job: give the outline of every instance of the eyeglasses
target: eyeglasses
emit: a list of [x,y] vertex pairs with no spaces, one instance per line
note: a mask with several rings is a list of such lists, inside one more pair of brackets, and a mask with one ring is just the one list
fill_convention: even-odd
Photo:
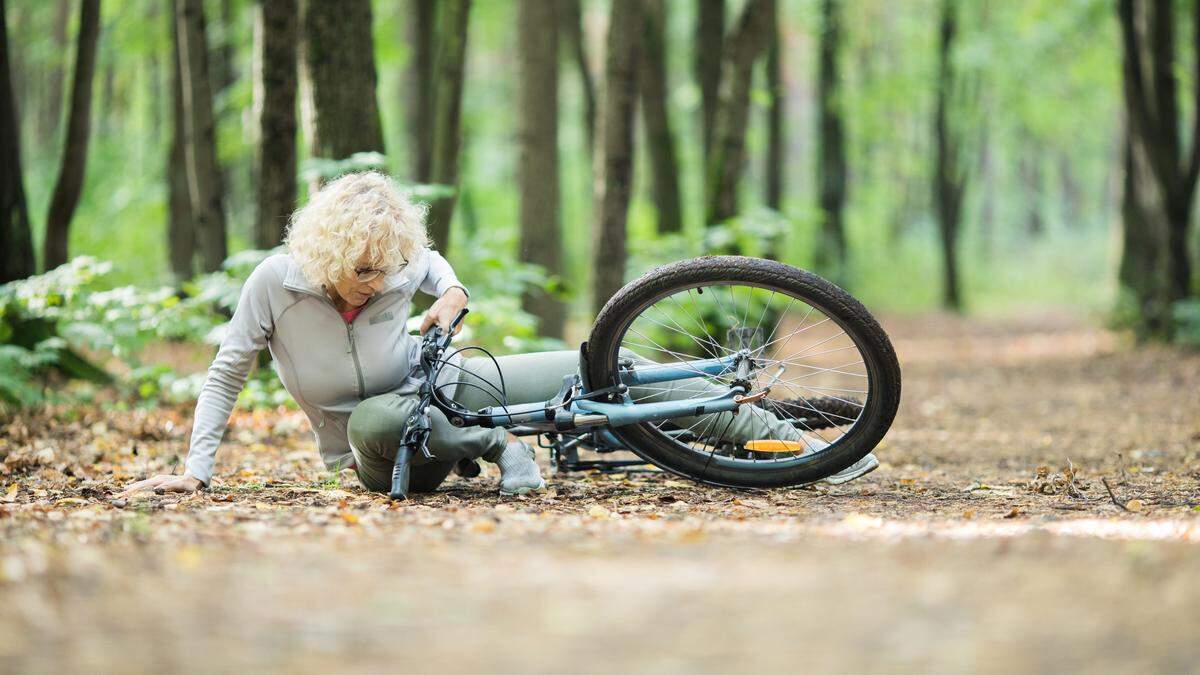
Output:
[[[384,270],[373,268],[355,268],[356,280],[360,283],[369,283],[375,280],[385,273]],[[407,265],[409,261],[405,260],[397,267],[396,272],[402,271]]]
[[385,273],[384,271],[379,269],[365,268],[355,268],[356,280],[360,283],[368,283],[373,281]]

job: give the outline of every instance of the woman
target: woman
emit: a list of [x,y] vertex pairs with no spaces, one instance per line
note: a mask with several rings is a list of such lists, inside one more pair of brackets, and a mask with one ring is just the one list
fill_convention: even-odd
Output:
[[[133,484],[125,491],[192,492],[211,483],[215,453],[238,395],[259,350],[269,348],[283,384],[309,418],[325,465],[331,469],[354,468],[362,485],[372,491],[388,492],[392,466],[407,419],[417,402],[420,341],[405,332],[412,296],[418,290],[438,298],[422,319],[422,334],[436,323],[446,330],[470,297],[445,259],[430,248],[424,226],[425,208],[404,197],[391,180],[376,171],[346,175],[326,185],[293,215],[286,241],[288,253],[267,257],[249,276],[197,403],[185,474],[159,475]],[[452,426],[439,409],[429,408],[431,462],[415,457],[410,478],[410,492],[435,490],[461,458],[482,459],[500,465],[502,494],[521,494],[545,487],[531,447],[522,441],[508,442],[505,430]],[[499,357],[509,404],[545,400],[556,394],[565,374],[577,372],[578,352],[557,351]],[[451,397],[472,410],[497,403],[489,394],[500,380],[495,364],[488,358],[461,359],[455,355],[440,376]],[[789,438],[800,433],[772,415],[744,410],[735,415],[728,430],[729,438]],[[676,386],[631,392],[639,398],[687,398],[701,393],[695,388],[712,386],[700,380],[685,380]],[[841,483],[869,472],[879,464],[871,455],[828,481]]]
[[[237,398],[259,350],[269,348],[283,384],[309,419],[325,466],[333,470],[352,466],[367,489],[387,491],[396,447],[420,383],[414,370],[420,341],[407,334],[406,325],[413,294],[418,290],[438,298],[423,317],[422,334],[436,323],[446,329],[470,297],[444,257],[429,248],[424,223],[426,209],[408,200],[387,177],[375,171],[346,175],[327,184],[293,215],[285,244],[289,253],[270,256],[251,273],[198,399],[185,473],[181,476],[161,475],[132,484],[126,491],[191,492],[210,484],[216,451]],[[521,441],[509,443],[503,429],[453,428],[439,411],[430,409],[430,450],[440,461],[414,466],[410,481],[412,491],[433,490],[461,457],[481,458],[501,466],[501,492],[518,494],[545,487],[530,447]],[[447,381],[458,369],[445,368]]]

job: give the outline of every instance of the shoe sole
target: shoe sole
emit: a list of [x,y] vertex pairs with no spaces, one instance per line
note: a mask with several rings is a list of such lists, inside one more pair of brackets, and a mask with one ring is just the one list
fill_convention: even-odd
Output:
[[518,496],[527,494],[538,491],[544,490],[546,486],[544,478],[537,487],[524,487],[511,491],[500,490],[500,495],[505,496]]
[[875,458],[871,456],[871,460],[866,466],[852,474],[843,476],[838,474],[826,478],[819,481],[832,485],[839,485],[859,478],[873,471],[879,467],[879,461]]

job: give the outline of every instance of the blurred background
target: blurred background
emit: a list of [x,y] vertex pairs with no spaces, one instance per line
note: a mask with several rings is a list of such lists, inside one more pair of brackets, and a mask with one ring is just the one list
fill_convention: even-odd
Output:
[[[3,0],[3,61],[0,65],[0,281],[12,281],[0,295],[0,392],[10,402],[39,400],[46,393],[27,385],[29,373],[64,364],[74,377],[101,379],[85,355],[112,354],[125,366],[122,381],[142,396],[189,396],[199,381],[182,382],[179,345],[197,344],[197,363],[209,354],[249,269],[280,241],[289,214],[320,181],[352,169],[383,169],[432,205],[429,231],[473,292],[475,340],[505,352],[578,343],[595,313],[623,282],[658,264],[707,252],[767,256],[814,270],[840,283],[875,311],[895,316],[943,309],[986,317],[1066,315],[1133,331],[1138,338],[1200,343],[1200,309],[1190,268],[1198,253],[1190,230],[1198,168],[1197,3],[1123,0],[637,0],[332,2],[285,0]],[[153,350],[165,340],[177,346],[170,359]]]

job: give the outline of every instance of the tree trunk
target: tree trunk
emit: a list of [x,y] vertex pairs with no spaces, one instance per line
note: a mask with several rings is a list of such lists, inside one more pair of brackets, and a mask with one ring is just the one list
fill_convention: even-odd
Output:
[[701,92],[702,137],[705,167],[710,163],[713,138],[715,133],[721,78],[721,66],[725,27],[725,0],[698,0],[697,9],[698,13],[694,43],[694,65],[695,77]]
[[1124,172],[1121,204],[1123,245],[1118,277],[1121,286],[1132,300],[1138,318],[1133,327],[1139,339],[1166,338],[1170,337],[1170,306],[1167,299],[1168,293],[1167,265],[1168,225],[1164,218],[1158,188],[1154,183],[1146,152],[1137,133],[1128,128],[1131,121],[1127,120],[1126,138],[1124,152]]
[[596,108],[596,94],[594,81],[587,58],[582,27],[582,16],[580,0],[559,0],[556,8],[560,19],[564,43],[570,51],[570,57],[574,61],[579,74],[584,103],[584,118],[589,157],[595,146]]
[[[520,199],[520,232],[519,257],[521,261],[541,265],[549,275],[558,276],[562,274],[561,238],[559,224],[559,193],[557,89],[558,66],[556,4],[542,0],[519,0],[516,26],[524,37],[518,41],[519,95],[518,112],[518,134],[519,154],[517,171]],[[565,322],[565,305],[543,289],[536,289],[523,293],[521,308],[539,318],[539,335],[562,338]]]
[[781,210],[786,140],[785,142],[783,121],[786,101],[786,91],[782,80],[781,65],[781,54],[782,40],[778,15],[779,9],[777,6],[772,18],[771,41],[767,55],[766,76],[770,97],[770,101],[767,112],[767,150],[765,172],[765,202],[768,207],[777,211]]
[[382,128],[376,95],[377,79],[372,32],[372,17],[370,0],[343,0],[339,2],[311,1],[305,3],[303,32],[305,63],[310,81],[311,108],[313,115],[313,136],[310,140],[312,157],[343,159],[359,152],[385,152]]
[[653,179],[655,204],[658,212],[658,229],[660,233],[682,231],[682,212],[678,179],[679,169],[668,113],[668,82],[665,55],[665,8],[662,0],[643,0],[644,28],[642,48],[639,53],[639,80],[643,118]]
[[[441,4],[439,21],[437,57],[435,63],[434,122],[433,157],[431,178],[433,183],[457,187],[460,139],[461,103],[465,74],[465,56],[467,43],[470,0],[447,0]],[[429,211],[428,230],[435,245],[444,251],[449,249],[450,227],[456,196],[436,200]]]
[[987,112],[991,108],[985,104],[985,116],[979,128],[979,161],[978,166],[979,184],[983,192],[980,199],[979,230],[979,250],[984,258],[990,257],[994,249],[995,209],[996,205],[994,143],[992,136],[992,128],[987,118]]
[[52,37],[53,41],[54,61],[47,80],[47,92],[42,101],[43,107],[38,126],[39,137],[42,143],[52,139],[58,134],[58,124],[62,115],[62,102],[64,87],[64,67],[67,55],[67,34],[70,11],[69,0],[57,0]]
[[819,42],[818,103],[818,198],[821,221],[820,235],[815,256],[817,269],[839,283],[844,281],[846,261],[846,240],[844,222],[844,207],[846,199],[847,169],[838,54],[841,41],[841,21],[836,0],[821,0],[821,33]]
[[263,0],[259,17],[261,42],[258,46],[261,54],[257,60],[262,92],[260,116],[260,143],[258,155],[258,177],[259,181],[256,244],[260,249],[273,248],[281,243],[288,218],[295,206],[297,153],[296,146],[297,121],[296,117],[298,16],[296,0]]
[[597,313],[624,283],[626,260],[626,223],[633,176],[633,135],[638,49],[637,38],[640,34],[641,13],[638,0],[612,0],[606,46],[604,92],[601,104],[594,175],[595,179],[593,243],[594,260],[593,307]]
[[99,105],[101,112],[101,133],[112,131],[120,132],[127,111],[123,101],[118,102],[116,92],[116,61],[118,56],[115,50],[106,47],[100,54],[99,64],[101,69],[100,100]]
[[44,269],[51,270],[67,262],[70,223],[80,198],[85,174],[91,122],[92,85],[96,62],[96,50],[99,34],[100,12],[99,0],[82,0],[66,140],[63,150],[59,176],[53,191],[47,216],[44,246]]
[[202,0],[177,0],[175,6],[178,25],[178,49],[183,101],[184,163],[186,170],[190,207],[195,229],[202,270],[206,272],[217,271],[227,256],[226,227],[223,209],[219,167],[216,155],[212,92],[208,70],[208,53]]
[[1026,233],[1032,238],[1036,239],[1041,237],[1045,231],[1045,224],[1041,207],[1043,186],[1042,159],[1038,140],[1026,134],[1024,140],[1021,157],[1019,161],[1019,171],[1024,189]]
[[[147,113],[150,129],[148,137],[144,139],[144,145],[154,152],[158,151],[162,137],[163,124],[166,117],[165,111],[170,99],[163,94],[165,88],[162,81],[163,70],[162,63],[162,50],[156,42],[154,47],[146,50],[144,54],[150,100]],[[145,21],[157,32],[160,26],[162,6],[153,3],[146,11]],[[174,42],[167,42],[168,49],[174,49]]]
[[0,0],[0,284],[30,276],[35,273],[35,262],[20,161],[20,132],[9,59],[9,42],[7,29],[5,0]]
[[775,0],[749,0],[734,31],[726,41],[723,52],[720,92],[712,150],[707,168],[706,213],[705,224],[712,225],[728,219],[737,213],[737,191],[744,165],[744,147],[749,108],[749,98],[754,62],[769,44]]
[[433,0],[410,0],[410,12],[413,18],[409,25],[409,38],[413,53],[409,69],[409,86],[404,98],[407,105],[413,180],[419,183],[427,183],[430,179],[432,167],[433,112],[433,95],[435,87],[433,76],[435,49],[437,3]]
[[1085,220],[1083,195],[1081,187],[1074,169],[1072,159],[1067,152],[1062,152],[1058,158],[1058,165],[1062,210],[1062,220],[1068,228],[1076,230],[1082,229]]
[[172,135],[166,173],[168,180],[168,216],[167,239],[170,265],[177,286],[192,278],[196,272],[195,261],[197,257],[195,249],[196,235],[190,200],[185,148],[186,142],[185,119],[182,75],[178,45],[180,41],[178,34],[179,26],[173,9],[169,16],[172,39],[171,68],[172,110]]
[[950,311],[961,311],[963,306],[959,281],[958,258],[958,242],[962,200],[965,188],[965,177],[959,162],[960,140],[949,119],[951,102],[957,83],[957,74],[952,60],[957,27],[956,0],[942,0],[940,10],[938,54],[938,73],[934,122],[934,137],[936,149],[936,161],[933,190],[939,229],[943,267],[943,306]]
[[214,91],[220,92],[233,84],[236,80],[236,74],[234,58],[234,46],[232,37],[236,20],[233,7],[232,0],[220,0],[218,7],[220,31],[218,44],[211,50],[213,67],[211,71],[214,84]]
[[[1135,175],[1126,179],[1124,214],[1126,246],[1122,263],[1121,282],[1137,296],[1143,332],[1169,338],[1173,329],[1166,317],[1174,303],[1193,296],[1190,254],[1188,247],[1191,214],[1200,168],[1200,87],[1195,81],[1200,74],[1200,50],[1192,49],[1192,124],[1190,148],[1186,147],[1181,132],[1183,114],[1178,98],[1173,3],[1166,1],[1135,3],[1131,0],[1118,0],[1117,10],[1122,36],[1126,111],[1130,120],[1127,126],[1127,170]],[[1165,283],[1142,278],[1126,271],[1147,269],[1149,261],[1164,261]],[[1191,3],[1193,35],[1200,35],[1200,2]],[[1156,236],[1156,221],[1165,222],[1165,236]],[[1143,182],[1155,184],[1157,195],[1141,187]],[[1164,247],[1165,251],[1156,254],[1152,249]]]
[[943,307],[953,311],[961,311],[963,306],[959,280],[958,253],[958,239],[961,226],[960,211],[964,186],[957,159],[960,149],[949,119],[949,109],[956,84],[954,69],[951,59],[956,29],[955,0],[942,0],[940,28],[939,71],[935,123],[935,136],[937,164],[934,189],[943,261]]

